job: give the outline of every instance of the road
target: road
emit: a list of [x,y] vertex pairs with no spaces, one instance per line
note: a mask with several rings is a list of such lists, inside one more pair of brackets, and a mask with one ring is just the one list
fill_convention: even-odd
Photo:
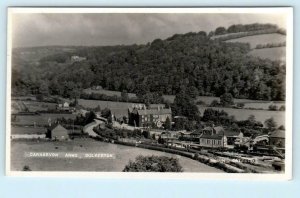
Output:
[[93,128],[96,127],[102,123],[104,122],[96,119],[94,119],[94,121],[84,126],[83,130],[84,132],[90,134],[88,135],[92,137],[96,137],[99,135],[93,131]]

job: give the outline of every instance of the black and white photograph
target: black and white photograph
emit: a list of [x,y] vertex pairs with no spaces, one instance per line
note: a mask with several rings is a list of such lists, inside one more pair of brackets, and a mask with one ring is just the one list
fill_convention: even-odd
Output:
[[10,176],[67,175],[121,177],[217,178],[266,179],[292,179],[292,122],[293,30],[292,7],[226,8],[21,8],[8,8],[6,132],[6,172]]

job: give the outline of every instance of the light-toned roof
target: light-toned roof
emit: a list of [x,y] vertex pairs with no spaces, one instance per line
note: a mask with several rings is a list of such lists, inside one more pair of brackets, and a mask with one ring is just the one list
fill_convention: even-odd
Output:
[[163,108],[165,108],[165,104],[150,104],[149,107],[149,109],[157,109],[158,107]]
[[52,131],[55,129],[62,129],[68,131],[68,130],[63,127],[63,126],[58,123],[52,125],[48,128],[51,132]]
[[218,127],[214,127],[214,131],[215,130],[217,134],[223,132],[224,130],[225,129],[221,126],[216,126]]
[[271,138],[285,138],[285,131],[283,130],[277,130],[273,132],[268,136]]
[[139,115],[151,115],[149,114],[156,115],[171,114],[171,109],[159,109],[161,110],[155,109],[140,109],[142,110],[137,110]]

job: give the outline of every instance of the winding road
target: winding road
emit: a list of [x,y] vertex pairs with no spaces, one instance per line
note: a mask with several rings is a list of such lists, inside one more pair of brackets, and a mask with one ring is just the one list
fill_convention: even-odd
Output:
[[93,128],[96,127],[102,123],[103,123],[103,121],[95,119],[94,120],[94,121],[84,126],[83,129],[84,132],[89,134],[89,136],[93,137],[97,137],[98,135],[98,134],[94,132]]

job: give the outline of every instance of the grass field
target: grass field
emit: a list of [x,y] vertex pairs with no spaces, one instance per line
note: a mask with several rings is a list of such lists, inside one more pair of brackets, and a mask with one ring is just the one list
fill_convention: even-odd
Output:
[[41,126],[42,125],[47,125],[49,118],[53,123],[57,118],[61,118],[63,117],[66,119],[70,119],[68,118],[74,119],[76,116],[76,114],[42,114],[38,115],[17,115],[16,117],[16,121],[12,122],[13,124],[24,125],[34,125],[34,123],[37,125]]
[[[270,105],[273,104],[277,106],[278,108],[286,103],[281,101],[279,102],[265,101],[259,100],[241,99],[234,99],[234,102],[237,103],[243,103],[246,105],[243,107],[247,108],[251,108],[262,109],[268,110]],[[207,96],[198,96],[197,99],[197,101],[201,100],[202,101],[207,105],[212,104],[210,103],[214,100],[220,101],[219,97]],[[174,101],[175,97],[174,95],[163,95],[164,99],[169,101],[172,102]]]
[[26,106],[29,111],[29,112],[44,111],[48,110],[49,109],[54,109],[56,108],[56,104],[54,103],[41,102],[35,101],[26,101],[16,100],[12,100],[11,106],[12,104],[12,109],[14,112],[25,111],[25,108]]
[[14,134],[42,134],[46,133],[46,128],[44,127],[26,127],[12,126],[11,128],[11,132],[12,136]]
[[[104,94],[108,96],[115,96],[115,95],[119,97],[121,97],[121,92],[119,91],[113,91],[101,89],[102,90],[93,90],[90,88],[83,90],[84,93],[88,93],[89,94],[93,93]],[[129,98],[136,98],[136,94],[132,93],[128,93]]]
[[250,36],[234,39],[226,40],[226,42],[234,42],[249,43],[252,49],[256,47],[256,45],[260,44],[277,43],[281,43],[286,41],[286,36],[281,34],[273,33],[271,34],[265,34]]
[[[63,142],[50,142],[22,141],[11,141],[11,170],[21,171],[25,165],[29,166],[32,171],[108,171],[115,171],[119,172],[123,170],[126,164],[128,164],[129,160],[134,160],[139,155],[157,155],[162,156],[175,157],[179,159],[179,162],[183,168],[184,172],[222,172],[221,170],[214,168],[188,158],[167,153],[145,149],[101,142],[90,139],[75,139],[75,140]],[[82,153],[80,152],[89,153],[106,153],[113,154],[117,157],[114,159],[99,159],[95,158],[89,159],[77,159],[55,158],[33,158],[25,157],[25,152],[73,152]]]
[[273,117],[276,122],[278,126],[283,125],[285,126],[285,111],[274,111],[258,110],[238,109],[229,108],[215,107],[208,107],[198,106],[199,109],[202,115],[203,115],[204,110],[208,108],[212,108],[218,110],[223,110],[229,114],[235,116],[236,120],[247,120],[250,115],[254,115],[257,121],[261,121],[264,125],[264,121],[269,118]]
[[78,100],[78,104],[84,107],[89,108],[94,108],[98,106],[99,105],[101,109],[107,108],[111,109],[112,113],[117,117],[123,116],[126,115],[127,117],[128,113],[128,108],[132,107],[132,105],[136,105],[137,103],[116,102],[110,101],[91,100],[90,100],[80,99]]
[[254,49],[248,54],[262,58],[266,58],[272,60],[281,60],[279,61],[285,62],[286,58],[286,48],[284,47],[277,47],[273,48],[268,48],[258,49]]

